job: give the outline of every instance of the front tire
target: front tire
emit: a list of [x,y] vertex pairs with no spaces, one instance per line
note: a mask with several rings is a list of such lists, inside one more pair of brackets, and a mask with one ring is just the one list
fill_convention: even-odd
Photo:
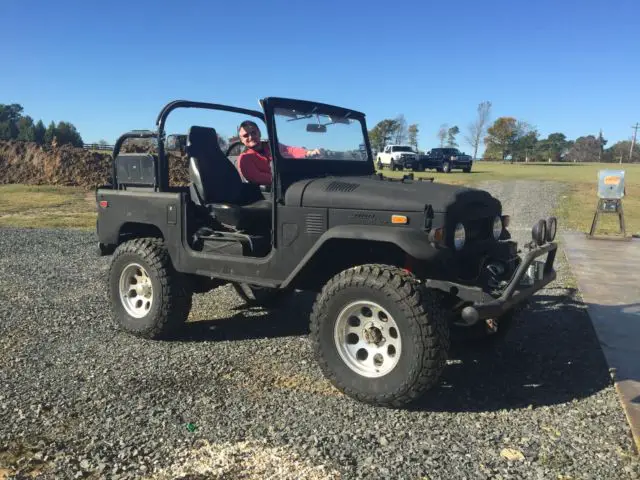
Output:
[[355,399],[372,405],[399,407],[414,401],[436,384],[445,366],[449,347],[449,333],[445,312],[436,293],[423,287],[413,275],[397,267],[382,265],[364,265],[345,270],[332,278],[318,295],[311,314],[310,330],[314,351],[323,372],[336,388]]
[[192,292],[183,286],[189,282],[183,281],[174,269],[167,251],[162,240],[155,238],[139,238],[120,244],[114,253],[109,272],[109,287],[112,309],[112,317],[116,325],[124,331],[136,336],[149,339],[157,339],[169,337],[186,322],[192,305]]

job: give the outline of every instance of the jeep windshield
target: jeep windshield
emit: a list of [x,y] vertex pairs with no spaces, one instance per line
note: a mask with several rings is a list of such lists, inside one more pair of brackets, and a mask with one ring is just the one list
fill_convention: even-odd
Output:
[[280,154],[285,158],[306,159],[319,161],[326,160],[335,160],[364,162],[368,160],[362,124],[358,118],[350,118],[350,113],[337,114],[332,109],[319,105],[313,104],[307,108],[302,109],[285,107],[277,107],[273,110]]

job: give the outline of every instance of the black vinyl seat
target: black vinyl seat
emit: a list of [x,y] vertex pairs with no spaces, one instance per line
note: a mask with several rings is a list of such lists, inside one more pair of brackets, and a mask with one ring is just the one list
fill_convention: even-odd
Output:
[[236,230],[254,233],[269,233],[271,228],[272,203],[264,198],[258,185],[243,182],[239,172],[219,147],[217,132],[212,128],[197,126],[192,126],[189,131],[187,142],[187,153],[189,157],[190,195],[193,202],[206,209],[215,220],[226,226]]

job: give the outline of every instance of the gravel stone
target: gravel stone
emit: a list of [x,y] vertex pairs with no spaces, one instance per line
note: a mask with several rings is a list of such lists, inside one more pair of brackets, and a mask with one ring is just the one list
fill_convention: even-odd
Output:
[[[489,348],[454,348],[440,384],[414,408],[403,410],[376,408],[354,402],[334,389],[320,374],[307,339],[311,295],[300,293],[278,311],[247,308],[229,286],[195,296],[189,323],[180,338],[170,341],[146,341],[116,331],[110,320],[106,283],[109,258],[95,256],[96,239],[93,232],[0,228],[0,467],[21,478],[37,472],[37,478],[246,478],[425,478],[434,479],[481,478],[524,479],[555,478],[636,479],[640,470],[626,420],[617,398],[602,352],[562,252],[557,255],[559,277],[519,316],[504,342]],[[482,185],[500,198],[512,221],[511,229],[518,242],[527,241],[534,221],[551,213],[563,189],[554,182],[488,182]],[[522,460],[510,461],[500,456],[506,448],[522,452]]]

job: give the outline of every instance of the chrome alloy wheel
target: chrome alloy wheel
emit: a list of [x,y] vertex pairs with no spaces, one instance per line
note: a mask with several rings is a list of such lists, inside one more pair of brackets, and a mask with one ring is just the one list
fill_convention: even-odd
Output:
[[120,300],[125,309],[129,315],[135,318],[141,318],[148,314],[153,304],[153,292],[152,283],[145,269],[140,265],[136,263],[131,263],[124,268],[120,276],[119,284]]
[[374,378],[383,376],[390,372],[396,365],[400,357],[402,344],[398,327],[392,316],[382,307],[374,302],[366,300],[359,300],[348,305],[339,313],[334,330],[334,341],[338,352],[343,361],[355,372],[366,377]]

